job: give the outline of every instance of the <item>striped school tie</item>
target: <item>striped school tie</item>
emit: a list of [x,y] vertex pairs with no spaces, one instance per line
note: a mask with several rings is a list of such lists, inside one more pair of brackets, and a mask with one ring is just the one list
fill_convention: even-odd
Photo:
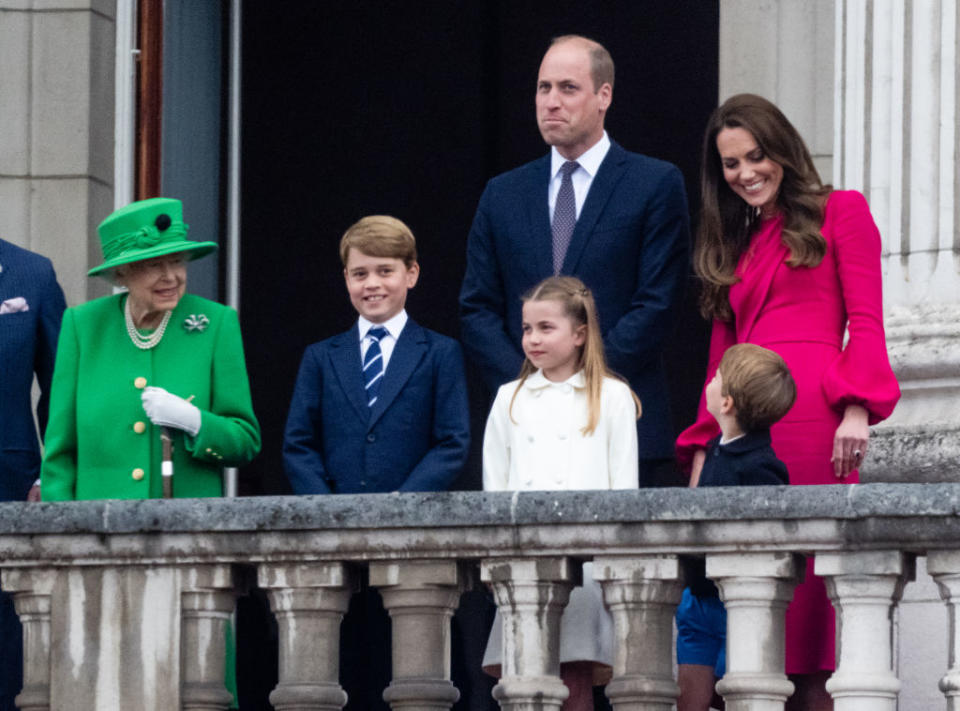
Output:
[[384,373],[382,350],[380,344],[380,340],[387,335],[387,330],[381,326],[375,326],[368,331],[367,336],[373,340],[368,347],[363,360],[363,368],[364,380],[368,401],[368,407],[372,407],[377,400]]

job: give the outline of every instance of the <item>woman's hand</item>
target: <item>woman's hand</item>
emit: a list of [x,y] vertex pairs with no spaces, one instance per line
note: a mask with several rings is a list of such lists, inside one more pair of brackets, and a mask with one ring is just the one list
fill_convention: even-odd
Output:
[[198,408],[187,400],[168,392],[164,388],[154,387],[146,387],[141,396],[142,404],[145,412],[153,424],[157,426],[166,426],[180,429],[195,437],[200,430],[202,417]]
[[844,479],[860,466],[866,455],[869,436],[868,413],[866,409],[859,405],[848,405],[845,410],[843,418],[835,433],[833,452],[831,459],[834,466],[835,476],[839,479]]
[[706,450],[702,449],[697,449],[693,455],[691,471],[688,487],[691,488],[696,488],[698,485],[700,476],[706,457]]

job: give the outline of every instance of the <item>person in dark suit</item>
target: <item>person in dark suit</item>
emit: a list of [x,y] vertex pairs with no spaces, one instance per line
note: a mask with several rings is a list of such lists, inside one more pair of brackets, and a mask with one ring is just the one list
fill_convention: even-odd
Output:
[[[771,445],[770,427],[787,414],[796,400],[797,386],[783,358],[773,351],[754,344],[733,345],[725,351],[714,376],[705,389],[706,408],[720,426],[721,433],[708,444],[706,458],[698,479],[692,477],[690,487],[781,485],[789,484],[787,466],[777,457]],[[679,698],[676,711],[707,711],[715,700],[714,683],[725,674],[726,613],[715,585],[706,578],[703,558],[685,562],[687,584],[676,613]]]
[[[36,413],[41,432],[45,429],[57,341],[63,313],[66,307],[64,295],[49,259],[0,239],[0,381],[0,501],[39,500],[39,489],[35,484],[39,474],[41,462],[37,428],[32,410],[31,390],[35,376],[39,387],[39,398]],[[21,628],[9,596],[0,593],[0,711],[15,711],[14,699],[22,684],[22,641]]]
[[[295,494],[370,493],[401,491],[441,491],[447,489],[462,470],[469,448],[469,416],[462,354],[458,342],[422,327],[408,317],[404,307],[408,290],[416,284],[419,274],[414,236],[405,224],[393,217],[376,215],[363,218],[346,231],[339,248],[349,297],[360,318],[350,330],[308,347],[303,358],[288,415],[283,450],[285,470]],[[377,593],[365,586],[353,597],[341,630],[341,683],[348,695],[347,710],[389,709],[380,696],[390,679],[390,624]]]
[[607,358],[611,369],[626,378],[643,403],[644,414],[638,424],[641,487],[679,483],[673,464],[673,447],[662,353],[688,267],[689,220],[682,175],[672,164],[626,151],[607,136],[603,123],[613,95],[614,71],[611,55],[600,45],[579,35],[556,38],[541,62],[536,91],[537,121],[544,140],[552,148],[549,155],[491,179],[481,197],[469,236],[466,271],[460,295],[462,339],[467,355],[477,366],[490,392],[517,377],[523,358],[521,347],[521,295],[541,280],[556,273],[580,278],[595,295]]

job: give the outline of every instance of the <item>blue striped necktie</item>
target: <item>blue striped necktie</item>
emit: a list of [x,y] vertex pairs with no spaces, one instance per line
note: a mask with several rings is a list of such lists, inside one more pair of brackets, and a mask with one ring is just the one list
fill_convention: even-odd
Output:
[[380,340],[387,335],[387,330],[381,326],[375,326],[368,331],[367,335],[372,341],[368,347],[363,360],[363,373],[368,402],[368,407],[372,407],[377,400],[384,373],[382,349],[381,351]]

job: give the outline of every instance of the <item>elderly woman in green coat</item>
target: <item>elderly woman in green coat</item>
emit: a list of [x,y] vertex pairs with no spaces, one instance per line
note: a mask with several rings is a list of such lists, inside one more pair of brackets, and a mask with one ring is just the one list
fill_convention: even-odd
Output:
[[41,496],[46,501],[88,499],[136,499],[161,497],[163,491],[162,462],[161,431],[165,430],[172,438],[173,495],[180,498],[222,495],[222,467],[247,464],[260,450],[260,429],[253,412],[237,313],[231,308],[186,293],[186,262],[215,252],[217,244],[187,240],[180,200],[156,198],[133,203],[111,214],[98,228],[105,261],[88,273],[108,276],[128,290],[68,309],[64,316],[53,378],[41,478]]

